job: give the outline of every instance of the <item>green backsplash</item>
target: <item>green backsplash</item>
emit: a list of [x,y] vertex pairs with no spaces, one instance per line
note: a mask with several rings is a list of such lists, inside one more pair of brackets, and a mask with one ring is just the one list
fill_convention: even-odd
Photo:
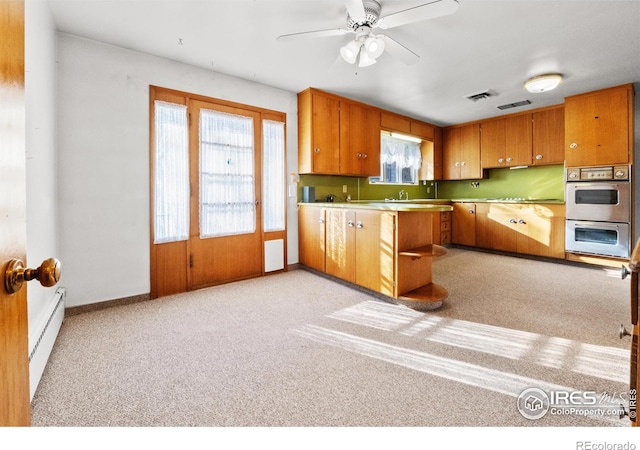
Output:
[[478,188],[473,188],[471,180],[459,181],[438,181],[438,198],[518,198],[551,199],[564,200],[564,165],[558,165],[548,166],[531,167],[519,169],[491,169],[484,171],[485,179],[472,180],[479,183]]
[[[484,179],[476,180],[425,182],[415,186],[369,184],[367,178],[321,175],[300,175],[300,181],[298,185],[298,200],[302,201],[302,186],[314,186],[316,200],[322,200],[331,194],[335,195],[337,201],[345,201],[347,195],[351,195],[352,200],[375,200],[390,197],[397,198],[400,190],[408,191],[410,199],[427,198],[437,198],[443,199],[462,198],[511,198],[515,197],[564,200],[564,165],[553,165],[510,170],[511,169],[494,169],[486,170]],[[347,194],[343,193],[343,185],[347,185]],[[478,188],[474,188],[471,183],[479,182]]]

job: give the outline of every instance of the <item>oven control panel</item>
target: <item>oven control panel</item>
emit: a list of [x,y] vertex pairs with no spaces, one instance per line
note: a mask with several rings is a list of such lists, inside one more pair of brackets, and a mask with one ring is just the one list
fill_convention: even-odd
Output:
[[581,168],[577,167],[571,168],[567,168],[566,176],[568,181],[622,181],[629,180],[630,169],[628,165],[622,165],[620,166],[592,167],[585,167]]

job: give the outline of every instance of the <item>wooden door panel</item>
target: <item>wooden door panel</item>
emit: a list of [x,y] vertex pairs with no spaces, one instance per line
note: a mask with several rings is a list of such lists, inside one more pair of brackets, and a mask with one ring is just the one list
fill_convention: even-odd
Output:
[[319,207],[305,206],[300,206],[298,211],[299,227],[299,259],[301,264],[319,271],[325,272],[325,228],[326,224],[325,213],[325,209]]
[[503,167],[506,165],[505,160],[505,143],[506,121],[504,119],[486,121],[481,124],[481,140],[482,166],[485,168]]
[[[1,274],[5,271],[10,260],[16,258],[26,262],[25,116],[24,83],[24,2],[20,1],[0,2],[0,40],[3,48],[0,54],[0,190],[0,262]],[[1,285],[0,288],[0,426],[26,426],[30,424],[30,397],[28,345],[27,290],[25,286],[15,294],[9,295]]]
[[[188,105],[192,121],[190,128],[190,180],[192,188],[191,201],[191,227],[189,243],[189,288],[194,289],[206,286],[261,275],[262,271],[263,252],[261,226],[261,208],[258,207],[260,199],[261,171],[260,143],[262,134],[260,113],[239,108],[221,105],[199,100],[194,100]],[[254,180],[253,190],[256,203],[254,228],[251,232],[212,237],[201,237],[201,226],[200,185],[201,179],[199,114],[204,110],[214,111],[251,118],[253,120]]]
[[350,282],[355,282],[356,278],[355,274],[356,258],[355,244],[356,240],[355,232],[356,230],[355,226],[356,216],[354,211],[340,208],[328,208],[326,212],[326,227],[325,268],[327,273]]
[[312,149],[313,153],[312,160],[312,169],[314,173],[325,174],[338,174],[340,169],[339,153],[340,137],[339,131],[340,124],[339,101],[335,98],[314,93],[312,97]]
[[389,296],[394,296],[393,276],[394,272],[395,237],[394,228],[395,218],[394,213],[358,210],[356,216],[356,283],[364,287]]
[[506,162],[508,166],[530,165],[532,161],[531,153],[532,149],[532,118],[531,114],[524,114],[506,118],[505,140],[506,140],[505,150]]
[[537,165],[552,164],[561,164],[564,160],[564,107],[550,109],[533,113],[532,142],[532,152],[533,164]]

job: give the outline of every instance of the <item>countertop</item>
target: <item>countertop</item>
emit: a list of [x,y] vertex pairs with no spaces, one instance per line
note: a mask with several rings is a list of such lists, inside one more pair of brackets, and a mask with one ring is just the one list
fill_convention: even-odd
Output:
[[455,199],[421,199],[399,200],[356,200],[349,202],[330,202],[298,203],[302,205],[314,205],[326,207],[341,208],[361,208],[404,211],[415,210],[452,211],[451,203],[498,203],[531,204],[565,204],[564,200],[556,199],[516,198],[457,198]]
[[412,211],[433,212],[452,211],[453,207],[447,202],[438,201],[440,203],[432,202],[404,201],[354,201],[350,202],[331,202],[299,203],[299,205],[314,206],[319,206],[329,208],[369,209],[388,211]]

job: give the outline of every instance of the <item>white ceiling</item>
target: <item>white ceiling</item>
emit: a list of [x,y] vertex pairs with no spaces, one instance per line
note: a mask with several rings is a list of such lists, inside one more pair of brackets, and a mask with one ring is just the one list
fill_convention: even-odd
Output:
[[[297,32],[346,27],[345,0],[48,0],[58,30],[134,50],[163,57],[298,93],[311,86],[441,125],[458,123],[560,103],[565,96],[631,82],[640,82],[640,0],[603,0],[525,1],[458,0],[460,6],[454,14],[386,30],[386,34],[421,56],[418,64],[408,66],[384,52],[375,65],[359,69],[339,59],[339,48],[353,38],[353,34],[288,42],[275,40],[279,35]],[[526,78],[550,72],[562,73],[565,80],[556,90],[540,94],[530,94],[521,87]],[[383,16],[433,0],[380,0]],[[525,100],[533,102],[530,106],[501,112],[496,106]],[[475,102],[464,97],[487,90],[496,91],[497,96]]]

